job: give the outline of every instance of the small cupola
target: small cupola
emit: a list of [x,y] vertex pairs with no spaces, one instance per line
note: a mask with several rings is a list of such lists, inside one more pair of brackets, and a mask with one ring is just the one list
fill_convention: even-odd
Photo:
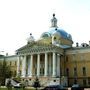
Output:
[[28,44],[35,41],[34,36],[33,38],[32,33],[30,33],[30,35],[28,39],[27,38],[27,42]]
[[55,16],[55,14],[53,14],[53,18],[51,20],[51,27],[57,27],[55,28],[59,27],[57,25],[57,20]]

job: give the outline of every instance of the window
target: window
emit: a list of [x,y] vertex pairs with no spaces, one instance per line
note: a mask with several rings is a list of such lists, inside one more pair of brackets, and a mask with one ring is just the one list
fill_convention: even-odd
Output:
[[90,76],[88,79],[88,83],[90,86]]
[[56,37],[54,37],[54,40],[56,40]]
[[83,76],[86,76],[86,68],[85,67],[81,68],[83,69]]
[[16,76],[16,69],[14,72],[14,76]]
[[42,34],[41,37],[43,38],[50,37],[50,34],[46,32]]
[[16,65],[16,60],[15,62],[15,67]]
[[11,70],[10,72],[11,76],[13,72]]
[[37,68],[35,68],[35,75],[37,75]]
[[66,62],[68,62],[68,56],[66,56]]
[[83,86],[86,86],[86,79],[83,79]]
[[12,63],[10,60],[10,65],[11,67]]
[[74,76],[77,76],[77,69],[78,68],[74,67]]
[[74,84],[78,83],[77,82],[77,78],[74,78]]
[[66,75],[69,76],[69,69],[67,67],[66,71]]
[[48,37],[48,34],[45,34],[41,37]]
[[73,60],[74,62],[75,60],[76,54],[73,54],[72,58]]

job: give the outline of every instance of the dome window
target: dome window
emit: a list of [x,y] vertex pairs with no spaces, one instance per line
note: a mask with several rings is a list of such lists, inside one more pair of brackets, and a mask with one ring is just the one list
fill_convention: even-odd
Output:
[[45,34],[41,37],[48,37],[48,34]]
[[50,37],[50,34],[46,32],[42,34],[41,37],[42,38]]
[[56,37],[54,37],[54,40],[56,40]]

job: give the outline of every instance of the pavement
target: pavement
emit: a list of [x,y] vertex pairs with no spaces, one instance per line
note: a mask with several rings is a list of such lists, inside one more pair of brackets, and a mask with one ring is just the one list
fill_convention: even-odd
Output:
[[[90,88],[84,88],[84,90],[90,90]],[[6,88],[6,86],[1,86],[1,88]],[[26,87],[29,89],[30,88],[34,88],[32,87]],[[71,90],[71,88],[68,88],[68,90]]]
[[[84,90],[90,90],[90,88],[84,88]],[[68,88],[68,90],[71,90],[71,88]]]

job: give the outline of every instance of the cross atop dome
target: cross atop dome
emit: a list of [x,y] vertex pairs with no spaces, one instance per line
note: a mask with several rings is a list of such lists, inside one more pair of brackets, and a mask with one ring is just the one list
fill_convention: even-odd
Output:
[[55,13],[53,13],[53,18],[51,20],[51,27],[58,27],[57,24],[57,20],[55,16]]

